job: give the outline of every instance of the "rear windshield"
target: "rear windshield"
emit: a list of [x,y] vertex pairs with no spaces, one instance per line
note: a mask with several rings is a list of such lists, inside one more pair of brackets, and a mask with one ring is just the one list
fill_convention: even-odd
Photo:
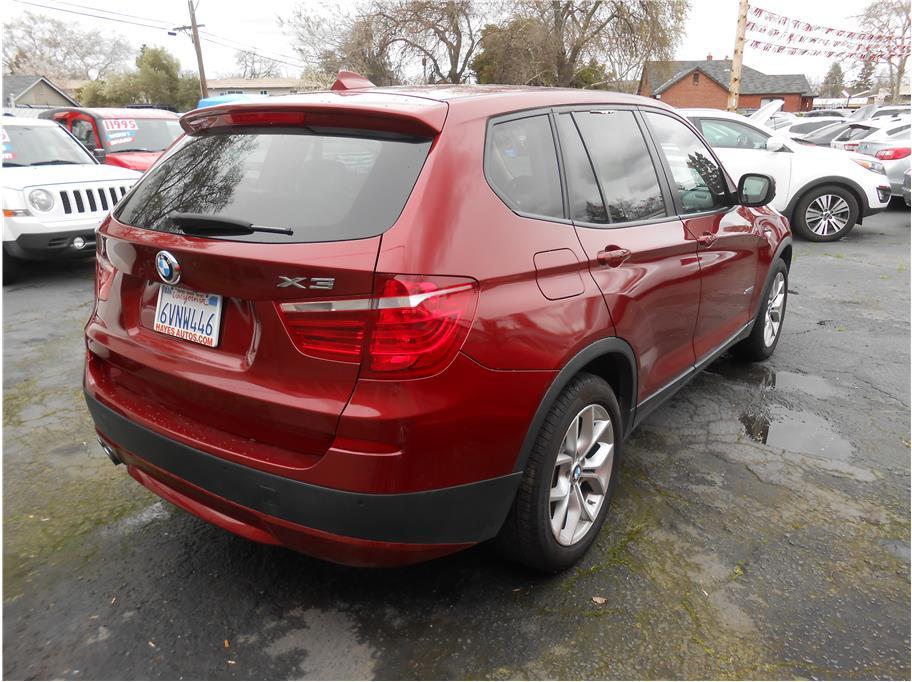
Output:
[[100,132],[104,139],[104,144],[107,150],[113,153],[143,151],[156,152],[165,150],[182,132],[178,119],[160,119],[122,118],[120,119],[102,119]]
[[431,140],[322,131],[310,128],[291,130],[242,130],[191,137],[147,173],[114,213],[118,220],[133,226],[168,232],[182,232],[169,217],[174,213],[194,213],[248,222],[258,226],[290,228],[292,235],[257,232],[247,235],[212,235],[216,238],[252,242],[318,242],[357,239],[379,235],[393,225],[404,207],[430,149]]

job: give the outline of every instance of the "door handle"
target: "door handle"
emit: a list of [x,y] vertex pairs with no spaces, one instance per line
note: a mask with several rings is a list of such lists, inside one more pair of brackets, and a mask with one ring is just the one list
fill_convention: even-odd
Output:
[[611,267],[619,267],[631,254],[630,250],[612,245],[607,247],[603,250],[598,252],[597,259],[599,264]]
[[702,235],[696,238],[698,244],[703,247],[708,247],[712,245],[716,239],[716,235],[707,232]]

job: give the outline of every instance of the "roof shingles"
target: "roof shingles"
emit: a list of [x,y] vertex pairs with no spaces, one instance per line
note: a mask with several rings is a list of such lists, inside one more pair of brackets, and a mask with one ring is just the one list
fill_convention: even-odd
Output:
[[[691,60],[687,61],[652,61],[646,63],[646,73],[648,85],[647,90],[639,94],[653,96],[660,94],[669,87],[697,69],[724,88],[728,88],[731,71],[731,60]],[[742,66],[742,75],[741,94],[786,94],[799,93],[806,96],[813,95],[805,74],[765,74],[746,66]]]

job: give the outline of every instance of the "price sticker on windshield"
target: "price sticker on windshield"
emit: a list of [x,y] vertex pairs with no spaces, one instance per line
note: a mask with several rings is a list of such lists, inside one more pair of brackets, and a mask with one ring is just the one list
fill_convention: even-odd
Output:
[[106,131],[122,131],[137,130],[138,127],[135,119],[103,119],[103,126]]

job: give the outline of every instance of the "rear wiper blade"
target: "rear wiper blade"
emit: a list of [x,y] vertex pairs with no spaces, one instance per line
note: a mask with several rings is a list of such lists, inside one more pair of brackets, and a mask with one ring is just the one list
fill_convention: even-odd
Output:
[[210,235],[222,235],[231,236],[252,234],[256,232],[293,235],[294,231],[290,228],[254,225],[247,221],[225,217],[194,213],[172,212],[169,216],[170,220],[187,234]]

